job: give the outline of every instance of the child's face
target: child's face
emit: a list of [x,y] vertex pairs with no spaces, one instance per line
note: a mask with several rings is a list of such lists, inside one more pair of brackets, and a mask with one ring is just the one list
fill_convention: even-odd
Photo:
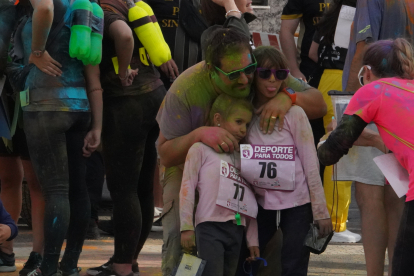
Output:
[[233,111],[228,117],[221,125],[221,127],[225,129],[231,133],[237,140],[238,141],[242,140],[246,135],[248,125],[251,121],[252,117],[252,112],[244,108],[238,107],[234,107]]
[[[257,72],[256,71],[254,81],[256,96],[262,98],[269,100],[275,97],[284,82],[284,80],[280,80],[276,78],[275,77],[273,73],[272,73],[268,79],[264,79],[260,77],[259,76]],[[274,67],[270,68],[268,69],[277,69]]]

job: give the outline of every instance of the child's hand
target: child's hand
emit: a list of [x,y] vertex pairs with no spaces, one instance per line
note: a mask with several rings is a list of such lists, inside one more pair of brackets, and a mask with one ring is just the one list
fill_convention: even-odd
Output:
[[326,219],[323,219],[315,221],[318,226],[319,230],[319,238],[325,237],[327,236],[333,231],[332,222],[330,218]]
[[190,251],[195,247],[195,232],[192,230],[188,230],[186,231],[182,231],[181,234],[181,245],[185,250]]
[[247,258],[246,261],[251,262],[251,261],[255,261],[257,257],[260,257],[260,252],[259,247],[255,246],[251,246],[253,247],[249,247],[250,253],[250,257]]

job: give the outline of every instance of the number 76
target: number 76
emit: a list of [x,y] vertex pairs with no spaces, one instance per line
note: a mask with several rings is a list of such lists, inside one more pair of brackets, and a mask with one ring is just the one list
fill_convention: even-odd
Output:
[[262,167],[260,175],[260,178],[263,178],[266,171],[266,166],[267,168],[267,177],[270,179],[276,178],[277,174],[277,172],[276,167],[277,167],[276,163],[272,162],[267,163],[265,162],[259,162],[259,166],[260,164]]

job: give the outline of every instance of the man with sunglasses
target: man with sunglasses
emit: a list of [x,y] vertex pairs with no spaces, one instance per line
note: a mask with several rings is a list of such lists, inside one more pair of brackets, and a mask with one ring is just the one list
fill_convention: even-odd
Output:
[[[221,28],[211,33],[206,53],[206,60],[197,64],[183,72],[172,85],[167,94],[157,116],[160,129],[158,144],[158,150],[161,162],[165,167],[161,180],[163,184],[163,194],[164,208],[161,216],[164,229],[164,241],[162,253],[162,269],[163,275],[170,275],[178,263],[181,253],[179,211],[179,195],[183,170],[183,166],[189,148],[196,142],[202,142],[219,152],[231,152],[240,150],[236,139],[224,129],[217,127],[206,126],[211,105],[219,94],[224,93],[237,98],[248,97],[256,68],[256,62],[250,46],[248,36],[234,29]],[[288,75],[288,85],[295,90],[301,91],[311,88],[306,84]],[[268,109],[264,120],[273,128],[278,111]],[[320,102],[316,101],[315,105],[323,112],[324,106],[322,95],[320,95]],[[292,103],[291,98],[283,95],[284,99],[290,107]],[[280,78],[285,77],[282,72],[275,72]],[[266,70],[263,76],[270,75]]]

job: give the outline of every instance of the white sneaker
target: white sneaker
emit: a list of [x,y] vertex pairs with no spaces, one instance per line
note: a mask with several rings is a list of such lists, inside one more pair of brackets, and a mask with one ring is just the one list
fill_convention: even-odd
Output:
[[346,231],[339,232],[335,232],[330,242],[341,243],[355,243],[360,241],[361,240],[361,236],[348,230],[344,230]]

